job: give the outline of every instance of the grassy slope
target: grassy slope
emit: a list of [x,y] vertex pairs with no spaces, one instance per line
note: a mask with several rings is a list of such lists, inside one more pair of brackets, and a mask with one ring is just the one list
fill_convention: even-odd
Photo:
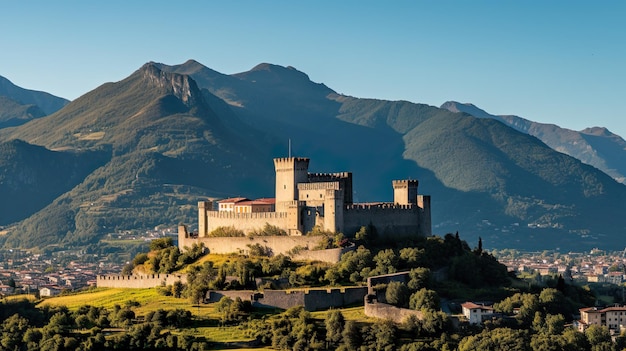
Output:
[[[91,305],[106,308],[111,311],[116,304],[122,306],[128,301],[138,302],[141,306],[132,308],[136,315],[141,316],[158,309],[170,310],[177,309],[182,309],[190,311],[196,319],[196,323],[188,330],[197,336],[203,336],[212,341],[226,343],[246,342],[251,340],[244,335],[243,329],[238,326],[230,326],[222,327],[218,326],[219,315],[215,310],[213,304],[203,305],[199,307],[191,305],[187,299],[182,299],[160,295],[155,288],[147,289],[98,288],[94,290],[71,295],[54,297],[43,300],[38,306],[66,306],[71,310],[77,310],[80,306]],[[362,306],[340,309],[347,320],[352,320],[362,323],[370,323],[375,320],[364,315]],[[312,317],[322,324],[326,316],[326,311],[312,312]],[[265,312],[273,313],[270,309]],[[254,350],[267,350],[254,348]]]

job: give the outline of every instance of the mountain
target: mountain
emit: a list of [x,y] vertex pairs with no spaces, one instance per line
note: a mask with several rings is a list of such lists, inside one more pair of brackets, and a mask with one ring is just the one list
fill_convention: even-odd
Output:
[[626,221],[621,214],[626,198],[626,188],[600,171],[552,149],[535,138],[499,122],[418,103],[357,98],[339,94],[323,84],[316,83],[298,69],[263,63],[242,74],[224,75],[192,60],[173,66],[150,62],[120,82],[107,83],[75,100],[57,112],[15,128],[0,130],[0,141],[19,139],[48,149],[69,152],[89,151],[109,155],[106,163],[89,173],[84,180],[52,201],[35,214],[12,226],[4,238],[5,246],[83,245],[96,242],[111,231],[151,227],[161,224],[196,223],[197,201],[206,197],[273,196],[273,157],[286,156],[288,139],[293,146],[292,155],[311,157],[311,172],[353,171],[355,202],[391,201],[393,192],[390,180],[411,178],[420,180],[420,193],[432,195],[433,231],[438,234],[458,231],[471,243],[482,237],[485,247],[532,249],[560,248],[581,250],[596,246],[623,245],[620,235],[626,228]]
[[51,151],[43,147],[32,145],[20,140],[13,140],[8,142],[0,143],[0,196],[3,200],[0,204],[0,223],[10,223],[24,219],[40,210],[58,197],[82,182],[87,175],[104,163],[107,157],[105,153],[87,152],[80,153]]
[[0,76],[0,128],[16,126],[28,122],[29,120],[39,118],[57,111],[67,104],[69,101],[44,92],[24,89],[15,85],[4,77]]
[[579,131],[575,131],[559,127],[553,124],[546,124],[535,122],[516,116],[508,115],[500,116],[492,115],[472,104],[466,104],[450,101],[443,104],[441,108],[447,109],[453,112],[463,112],[479,118],[488,118],[497,120],[521,132],[537,137],[553,149],[576,158],[603,171],[621,183],[626,184],[626,141],[619,136],[610,132],[606,128],[594,127]]
[[17,126],[25,123],[33,119],[45,116],[45,113],[40,108],[35,105],[24,105],[5,96],[0,96],[0,128]]
[[[102,235],[118,229],[147,228],[163,223],[175,226],[180,222],[188,223],[195,217],[197,201],[209,195],[226,196],[269,187],[270,179],[259,177],[250,178],[246,169],[270,169],[263,161],[269,159],[270,143],[263,134],[255,132],[238,122],[233,114],[224,113],[225,104],[215,97],[209,105],[207,92],[202,92],[188,76],[163,72],[150,62],[120,82],[106,84],[78,98],[56,113],[15,128],[0,130],[0,139],[19,139],[55,150],[91,150],[110,153],[110,160],[87,176],[80,184],[62,195],[37,214],[17,224],[6,238],[6,245],[22,246],[29,245],[39,246],[60,243],[83,245],[97,241]],[[231,121],[224,121],[213,111],[213,105]],[[17,233],[30,233],[38,230],[36,238],[28,238]],[[238,130],[228,126],[239,125]]]

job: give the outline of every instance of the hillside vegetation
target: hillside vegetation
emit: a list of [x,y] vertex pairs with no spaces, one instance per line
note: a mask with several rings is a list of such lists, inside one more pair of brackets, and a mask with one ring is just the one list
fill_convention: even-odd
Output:
[[[536,139],[495,121],[405,101],[389,101],[342,96],[323,84],[311,82],[307,75],[292,67],[261,64],[246,72],[226,76],[191,60],[181,65],[173,66],[150,62],[120,82],[104,84],[63,107],[60,111],[18,127],[0,129],[0,141],[19,139],[54,150],[94,151],[111,156],[97,168],[82,168],[83,180],[71,188],[57,189],[57,197],[43,202],[38,213],[24,211],[0,224],[26,218],[12,227],[5,239],[8,246],[82,245],[95,242],[111,231],[152,227],[159,225],[196,224],[196,201],[212,197],[272,197],[274,192],[272,158],[288,156],[288,142],[292,141],[291,155],[311,157],[311,172],[351,171],[354,175],[354,198],[356,202],[392,201],[391,179],[420,179],[420,193],[432,195],[432,220],[435,234],[463,230],[471,241],[481,237],[493,247],[584,249],[622,243],[618,234],[626,230],[626,220],[620,212],[626,200],[626,188],[600,171],[553,150]],[[35,201],[34,195],[25,192],[24,201]]]

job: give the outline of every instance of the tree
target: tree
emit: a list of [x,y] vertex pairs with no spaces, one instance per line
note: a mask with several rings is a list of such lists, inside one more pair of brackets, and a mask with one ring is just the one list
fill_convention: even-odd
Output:
[[410,293],[409,289],[403,282],[391,281],[387,286],[385,293],[385,298],[387,303],[400,307],[408,306]]
[[386,274],[395,273],[397,270],[399,259],[398,257],[392,249],[387,249],[379,251],[373,259],[376,263],[376,269],[377,274]]
[[596,325],[590,325],[585,331],[585,335],[588,341],[591,346],[592,351],[608,350],[612,350],[614,349],[610,333],[607,327]]
[[18,348],[21,343],[25,333],[29,327],[27,319],[18,315],[19,314],[15,314],[5,320],[2,324],[2,332],[0,342],[4,350],[13,350]]
[[345,319],[341,311],[333,309],[329,311],[327,315],[325,320],[326,334],[326,339],[329,346],[337,347],[340,341],[341,341],[345,323]]
[[362,342],[362,336],[359,329],[357,325],[354,321],[350,320],[346,321],[342,334],[342,339],[345,346],[350,351],[358,349]]
[[432,311],[436,311],[440,309],[440,300],[438,294],[434,290],[430,290],[423,288],[410,295],[409,307],[415,310]]
[[497,329],[489,330],[485,329],[479,334],[468,336],[462,339],[459,344],[458,351],[498,351],[502,350],[517,351],[530,351],[529,340],[529,333],[525,330],[518,330],[507,328],[495,328]]
[[150,249],[151,251],[155,251],[165,249],[174,246],[172,237],[162,237],[164,238],[155,239],[150,242]]
[[422,288],[429,288],[431,279],[432,277],[430,269],[422,267],[412,269],[409,273],[409,277],[410,279],[407,285],[408,285],[409,289],[416,291]]

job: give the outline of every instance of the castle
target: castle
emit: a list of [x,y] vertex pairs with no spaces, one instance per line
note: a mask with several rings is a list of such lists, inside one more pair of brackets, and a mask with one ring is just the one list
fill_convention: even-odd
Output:
[[[263,199],[251,200],[244,198],[235,198],[218,201],[218,207],[212,201],[202,201],[198,203],[198,235],[189,233],[184,225],[179,228],[179,247],[189,246],[196,241],[202,241],[211,253],[227,253],[245,250],[251,244],[259,243],[271,249],[273,254],[286,253],[296,247],[310,248],[315,246],[316,238],[304,235],[316,228],[326,231],[343,233],[348,237],[353,237],[362,226],[373,226],[378,236],[392,240],[397,238],[411,236],[431,236],[430,196],[418,195],[418,180],[396,180],[392,181],[394,198],[394,202],[360,203],[352,203],[352,172],[328,173],[308,173],[309,159],[301,157],[274,158],[276,179],[275,184],[275,199]],[[226,238],[208,237],[209,233],[220,227],[233,227],[247,234],[262,228],[267,224],[286,230],[287,236],[257,238],[258,243],[252,238]],[[335,261],[339,257],[329,259]]]

